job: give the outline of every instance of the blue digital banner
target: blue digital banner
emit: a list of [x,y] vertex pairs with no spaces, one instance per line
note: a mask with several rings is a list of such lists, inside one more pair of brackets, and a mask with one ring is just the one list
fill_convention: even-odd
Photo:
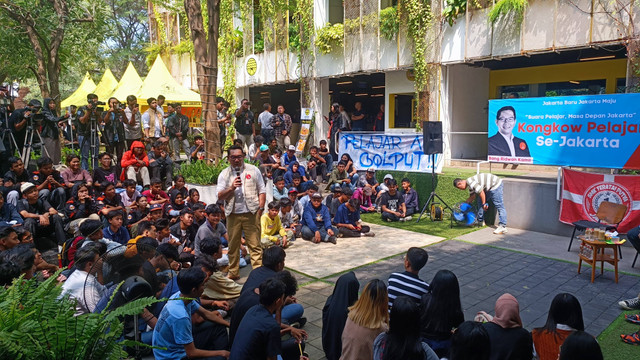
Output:
[[[391,170],[413,172],[432,172],[432,157],[423,153],[423,135],[419,133],[382,134],[378,132],[341,132],[339,138],[339,154],[349,154],[357,170],[365,170],[369,168],[374,168],[378,170]],[[436,154],[435,159],[436,167],[435,172],[442,172],[443,160],[442,154]]]
[[640,93],[626,94],[550,97],[490,100],[488,115],[488,160],[499,162],[550,165],[640,169]]

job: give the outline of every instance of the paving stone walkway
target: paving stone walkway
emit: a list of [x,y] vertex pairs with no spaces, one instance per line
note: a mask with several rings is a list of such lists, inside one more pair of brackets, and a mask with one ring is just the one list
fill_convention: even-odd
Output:
[[[472,319],[476,312],[482,310],[492,313],[496,299],[506,291],[517,297],[520,303],[521,315],[525,328],[530,329],[543,325],[552,299],[557,293],[568,292],[576,296],[582,305],[586,331],[595,335],[603,331],[620,313],[617,304],[617,300],[636,296],[640,290],[640,277],[620,274],[618,285],[613,280],[613,273],[608,271],[602,276],[597,277],[594,283],[590,284],[590,269],[583,270],[582,274],[577,275],[577,264],[520,252],[456,240],[450,240],[425,247],[429,253],[429,261],[419,276],[429,282],[439,269],[448,269],[455,273],[460,283],[462,304],[466,319]],[[340,274],[336,274],[304,285],[298,293],[298,299],[304,305],[308,323],[305,328],[309,334],[307,350],[312,359],[324,359],[321,342],[321,311],[327,296],[331,294],[335,282]],[[386,281],[390,272],[403,271],[403,251],[394,256],[354,269],[362,290],[368,281],[377,278]],[[564,248],[564,242],[558,246]],[[316,256],[322,256],[320,251]]]

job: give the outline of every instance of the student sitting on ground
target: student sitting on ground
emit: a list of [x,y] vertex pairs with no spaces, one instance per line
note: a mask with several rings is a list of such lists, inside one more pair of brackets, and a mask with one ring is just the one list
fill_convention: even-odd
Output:
[[92,178],[93,180],[94,187],[99,190],[99,189],[104,182],[110,182],[116,184],[118,187],[122,185],[120,177],[117,173],[117,167],[112,165],[112,156],[107,151],[98,155],[99,163],[99,167],[94,169]]
[[368,213],[375,212],[375,206],[371,198],[372,194],[372,189],[369,187],[364,187],[362,188],[357,188],[354,192],[352,198],[360,201],[360,213]]
[[327,207],[322,204],[322,195],[316,192],[312,197],[310,202],[304,210],[302,222],[302,228],[301,233],[303,239],[313,241],[314,243],[318,243],[322,241],[336,244],[336,231],[331,224],[331,216]]
[[360,217],[359,204],[359,200],[351,199],[345,203],[340,205],[334,218],[333,221],[339,232],[338,237],[355,237],[368,236],[372,237],[376,234],[370,231],[370,227],[362,224]]
[[162,179],[155,177],[151,181],[151,186],[149,189],[142,192],[142,195],[147,197],[147,200],[150,205],[159,204],[164,205],[170,202],[170,199],[166,192],[162,191]]
[[350,180],[349,175],[346,171],[346,162],[340,161],[335,169],[331,173],[327,186],[327,190],[328,189],[332,191],[337,187],[343,187],[347,186],[355,188],[351,183],[351,178]]
[[337,198],[332,199],[330,208],[329,209],[332,219],[334,218],[337,213],[339,206],[346,203],[349,199],[350,200],[353,194],[351,188],[347,187],[348,188],[344,188]]
[[151,178],[159,178],[165,182],[165,188],[169,188],[171,186],[171,182],[173,171],[173,162],[166,148],[165,142],[164,142],[159,139],[153,144],[152,151],[148,154],[149,168]]
[[8,226],[12,226],[23,225],[24,221],[13,204],[4,201],[4,195],[0,191],[0,227]]
[[97,204],[90,195],[90,188],[88,184],[81,183],[73,186],[71,193],[71,197],[67,202],[65,206],[65,216],[68,231],[76,236],[79,236],[79,225],[88,218],[96,220],[99,220]]
[[170,233],[174,241],[178,243],[178,251],[190,253],[193,251],[195,254],[194,245],[196,233],[192,227],[193,221],[193,211],[186,207],[179,212],[179,220],[174,225],[170,226]]
[[142,194],[136,189],[136,185],[134,181],[130,179],[126,179],[122,184],[125,189],[125,191],[120,194],[121,198],[121,202],[127,212],[130,212],[132,207],[136,205],[136,199]]
[[381,207],[382,219],[391,222],[398,221],[403,222],[412,220],[412,216],[407,216],[403,197],[399,194],[396,180],[392,179],[389,182],[389,191],[382,194],[380,203]]
[[[170,297],[176,301],[168,301],[159,316],[153,334],[153,346],[158,347],[153,349],[155,359],[162,360],[168,360],[203,357],[228,356],[229,352],[222,349],[212,349],[206,348],[216,341],[211,337],[216,335],[214,330],[218,327],[209,327],[203,328],[203,333],[198,333],[192,326],[192,315],[198,314],[207,320],[216,323],[226,323],[217,312],[209,311],[200,306],[197,300],[202,294],[206,277],[201,268],[192,267],[180,271],[177,277],[177,283],[180,291]],[[176,298],[189,298],[195,300],[180,300]]]
[[285,186],[285,181],[283,177],[278,177],[274,180],[273,191],[273,199],[275,200],[279,200],[288,196],[288,190]]
[[206,220],[204,224],[200,226],[195,236],[195,256],[201,256],[200,247],[200,242],[205,238],[210,238],[221,239],[222,244],[228,243],[228,237],[227,230],[224,224],[221,223],[222,210],[215,204],[210,204],[205,208],[206,216]]
[[66,193],[64,185],[64,180],[58,171],[53,168],[53,163],[51,159],[45,156],[43,156],[37,160],[38,171],[34,172],[31,178],[31,182],[36,186],[39,193],[39,199],[46,200],[57,210],[62,211],[66,202]]
[[533,343],[537,355],[540,360],[553,360],[557,359],[562,345],[569,335],[575,331],[584,331],[584,322],[580,303],[576,297],[568,293],[560,293],[554,297],[551,304],[546,322],[544,327],[534,328],[532,332]]
[[16,207],[21,197],[20,188],[23,183],[29,182],[32,175],[25,167],[21,159],[17,157],[13,156],[8,159],[10,170],[5,173],[3,177],[6,194],[6,201]]
[[426,250],[416,247],[410,247],[403,259],[405,271],[402,273],[392,273],[388,280],[389,304],[389,308],[392,308],[394,302],[397,297],[402,295],[407,296],[419,304],[423,295],[427,294],[429,290],[429,285],[419,278],[419,272],[426,264],[428,260],[428,254]]
[[[236,301],[241,293],[242,287],[243,286],[228,278],[217,266],[215,270],[209,278],[205,285],[203,297],[212,300],[221,301],[226,302],[227,310],[234,307]],[[206,237],[201,242],[201,250],[202,257],[209,256],[217,262],[223,255],[223,247],[219,239]]]
[[114,241],[120,244],[125,245],[130,240],[130,236],[128,230],[123,225],[123,213],[120,211],[112,211],[105,216],[109,224],[109,225],[103,232],[106,239]]
[[403,178],[401,183],[403,190],[402,194],[406,209],[406,215],[409,216],[415,213],[419,212],[418,205],[418,195],[415,189],[412,188],[410,180],[407,178]]
[[28,182],[22,184],[21,191],[23,198],[18,203],[17,211],[25,219],[23,227],[34,235],[36,249],[43,253],[53,249],[57,250],[57,246],[62,244],[66,241],[66,236],[64,232],[62,220],[57,211],[45,200],[39,198],[37,189],[34,184]]
[[292,210],[293,220],[301,223],[303,215],[304,209],[298,199],[298,193],[297,189],[293,188],[289,190],[288,197],[292,204]]
[[294,240],[295,238],[300,236],[301,225],[299,219],[295,219],[292,209],[292,204],[291,200],[287,198],[280,199],[280,209],[279,216],[281,220],[283,226],[286,230],[290,230],[294,234],[291,240]]
[[97,250],[98,245],[83,247],[77,250],[74,257],[75,261],[74,265],[75,269],[62,286],[62,294],[67,295],[76,301],[76,315],[86,314],[94,311],[98,303],[106,290],[105,286],[102,283],[102,263],[100,260],[100,256]]
[[102,184],[103,194],[96,199],[96,205],[98,209],[100,216],[105,217],[111,212],[120,211],[124,211],[124,206],[122,205],[121,196],[116,193],[115,185],[111,182],[107,182]]
[[328,178],[327,161],[323,156],[318,153],[319,148],[315,146],[311,146],[309,150],[309,156],[308,158],[309,162],[314,161],[316,165],[308,172],[311,180],[316,181],[318,176],[322,176],[322,182],[327,184]]
[[290,245],[289,241],[293,239],[293,232],[284,228],[278,215],[280,208],[279,202],[274,200],[268,204],[268,212],[261,217],[261,244],[264,249],[276,245],[286,248]]

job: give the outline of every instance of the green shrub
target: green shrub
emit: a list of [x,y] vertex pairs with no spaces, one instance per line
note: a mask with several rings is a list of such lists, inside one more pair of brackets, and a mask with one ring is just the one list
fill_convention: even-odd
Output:
[[139,314],[145,307],[160,301],[153,298],[143,298],[129,303],[111,312],[93,313],[75,316],[75,302],[67,297],[58,299],[62,292],[62,287],[57,285],[56,279],[60,271],[39,285],[35,277],[26,281],[21,277],[13,282],[8,288],[0,287],[0,359],[79,359],[120,359],[128,357],[123,346],[134,346],[135,342],[121,339],[123,328],[121,316]]
[[528,0],[498,0],[492,8],[488,15],[490,23],[494,24],[501,16],[505,16],[508,14],[513,14],[515,17],[515,22],[518,26],[522,21],[524,16],[524,12],[528,4]]
[[217,183],[218,176],[225,168],[229,166],[228,162],[225,160],[220,162],[216,165],[210,165],[203,161],[199,160],[190,164],[183,164],[180,168],[179,174],[185,177],[185,182],[193,184],[206,185],[211,185]]
[[380,34],[388,40],[393,40],[398,33],[399,29],[399,22],[398,13],[396,7],[388,7],[381,10],[380,13]]
[[334,46],[342,48],[344,45],[344,25],[340,23],[334,24],[327,23],[324,27],[318,30],[316,34],[315,44],[319,52],[323,54],[327,54],[331,52]]

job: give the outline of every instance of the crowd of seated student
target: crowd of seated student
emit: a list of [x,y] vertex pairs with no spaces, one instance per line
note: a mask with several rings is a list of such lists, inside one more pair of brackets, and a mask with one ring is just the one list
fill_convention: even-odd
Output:
[[[110,310],[127,302],[116,286],[123,280],[145,284],[149,296],[169,299],[141,312],[138,339],[157,348],[153,350],[156,359],[209,358],[253,359],[262,358],[305,359],[300,353],[306,339],[304,309],[296,300],[297,280],[285,269],[285,250],[297,236],[313,242],[336,242],[336,238],[374,236],[360,220],[360,212],[376,210],[375,196],[383,219],[410,219],[410,211],[417,211],[417,195],[406,178],[402,180],[404,193],[400,195],[396,181],[388,175],[380,185],[370,168],[359,180],[347,172],[348,162],[341,160],[328,181],[334,191],[324,199],[313,179],[303,188],[299,173],[294,174],[289,189],[281,176],[275,179],[273,200],[261,220],[262,266],[252,270],[243,286],[226,276],[228,235],[225,223],[224,202],[204,204],[197,190],[186,188],[183,176],[173,176],[169,189],[161,178],[153,177],[140,192],[136,180],[124,177],[118,187],[109,154],[101,155],[101,166],[90,176],[78,167],[78,157],[69,156],[69,168],[59,175],[46,157],[38,161],[39,171],[29,175],[18,159],[13,159],[0,199],[0,286],[8,286],[17,276],[47,278],[63,266],[68,267],[59,277],[64,295],[76,300],[75,314]],[[412,247],[404,257],[404,272],[391,273],[387,285],[377,278],[368,283],[358,298],[359,283],[352,272],[340,276],[323,309],[322,343],[327,359],[494,359],[511,358],[570,359],[584,347],[600,350],[585,333],[580,304],[571,294],[559,294],[553,299],[546,324],[530,332],[523,328],[517,299],[508,293],[497,298],[494,315],[478,312],[477,322],[465,321],[461,304],[459,282],[454,272],[439,269],[429,284],[418,276],[429,260],[425,249]],[[291,170],[297,171],[295,153],[285,155]],[[246,266],[246,248],[241,248],[241,266]],[[141,150],[133,155],[142,167]],[[127,337],[134,328],[126,325]],[[316,155],[324,159],[321,146]],[[340,183],[337,174],[347,174]],[[5,196],[20,199],[5,202]]]

